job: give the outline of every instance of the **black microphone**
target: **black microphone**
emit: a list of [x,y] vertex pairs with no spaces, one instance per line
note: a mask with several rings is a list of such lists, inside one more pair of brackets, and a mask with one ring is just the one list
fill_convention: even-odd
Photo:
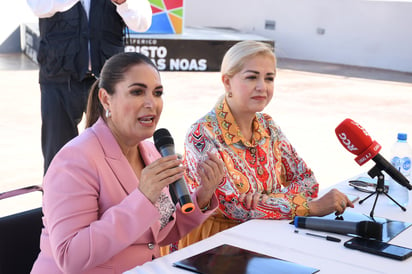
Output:
[[374,238],[378,240],[382,240],[382,235],[383,225],[380,223],[369,221],[365,221],[355,222],[339,220],[324,219],[315,217],[294,217],[294,223],[295,227],[305,228],[327,232],[331,232],[345,235],[352,234],[367,238]]
[[[189,213],[193,211],[195,207],[187,187],[186,183],[183,178],[181,178],[169,185],[169,191],[171,195],[172,199],[175,204],[178,202],[180,203],[182,212],[185,213]],[[155,145],[157,149],[163,157],[171,155],[175,155],[174,143],[173,139],[171,135],[167,129],[162,128],[155,131],[153,137]]]

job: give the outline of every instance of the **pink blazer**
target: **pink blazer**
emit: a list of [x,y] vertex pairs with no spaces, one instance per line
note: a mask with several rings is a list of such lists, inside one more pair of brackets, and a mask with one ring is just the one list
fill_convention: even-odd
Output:
[[[99,119],[92,127],[87,129],[61,149],[52,162],[44,179],[43,218],[44,228],[41,235],[41,251],[32,269],[32,273],[121,273],[125,271],[159,256],[159,247],[176,241],[200,224],[217,208],[217,198],[213,197],[211,210],[201,213],[194,194],[193,198],[196,208],[194,212],[187,214],[181,213],[179,205],[171,221],[160,231],[160,215],[158,210],[137,188],[139,183],[132,169],[111,132],[103,120]],[[147,165],[160,157],[153,144],[147,140],[139,144],[140,153]]]

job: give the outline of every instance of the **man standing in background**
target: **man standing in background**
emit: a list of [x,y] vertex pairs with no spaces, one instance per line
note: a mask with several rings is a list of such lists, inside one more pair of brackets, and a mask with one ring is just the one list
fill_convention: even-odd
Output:
[[70,140],[78,135],[78,126],[86,109],[88,93],[91,86],[99,75],[104,62],[113,55],[124,50],[124,32],[126,26],[134,31],[143,32],[150,28],[152,20],[152,13],[151,6],[148,0],[26,0],[35,15],[39,17],[40,44],[38,52],[38,61],[40,69],[39,76],[41,95],[41,116],[42,122],[41,135],[42,151],[44,159],[44,175],[55,154]]

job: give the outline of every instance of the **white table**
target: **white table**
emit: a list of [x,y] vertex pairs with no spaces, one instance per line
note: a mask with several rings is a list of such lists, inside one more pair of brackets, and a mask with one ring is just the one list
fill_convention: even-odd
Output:
[[[172,266],[174,262],[202,252],[225,243],[268,255],[320,269],[320,273],[412,273],[412,258],[402,261],[385,258],[346,248],[342,244],[351,237],[331,233],[315,232],[319,234],[335,236],[343,240],[339,243],[333,242],[320,238],[309,236],[304,234],[305,229],[299,229],[300,233],[294,233],[295,227],[287,221],[271,220],[251,220],[215,235],[209,238],[168,255],[146,263],[127,272],[128,274],[143,273],[191,273]],[[375,210],[375,217],[383,217],[394,220],[412,222],[412,207],[410,202],[408,210],[404,212],[395,205],[390,205],[388,199],[385,195],[380,195]],[[412,227],[410,227],[390,241],[391,243],[412,248]],[[375,198],[373,195],[361,205],[357,204],[354,209],[347,209],[369,215]],[[344,181],[335,187],[346,193],[358,194],[362,199],[368,195],[355,190]]]

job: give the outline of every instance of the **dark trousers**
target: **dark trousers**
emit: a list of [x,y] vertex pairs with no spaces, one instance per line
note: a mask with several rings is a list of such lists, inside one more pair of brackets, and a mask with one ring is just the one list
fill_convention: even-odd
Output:
[[88,94],[91,86],[94,82],[96,78],[90,77],[80,82],[76,81],[69,81],[65,83],[46,83],[40,84],[41,94],[41,116],[42,122],[41,135],[42,151],[44,159],[44,174],[45,174],[55,154],[69,141],[78,135],[78,125],[81,121],[83,114],[86,111]]

